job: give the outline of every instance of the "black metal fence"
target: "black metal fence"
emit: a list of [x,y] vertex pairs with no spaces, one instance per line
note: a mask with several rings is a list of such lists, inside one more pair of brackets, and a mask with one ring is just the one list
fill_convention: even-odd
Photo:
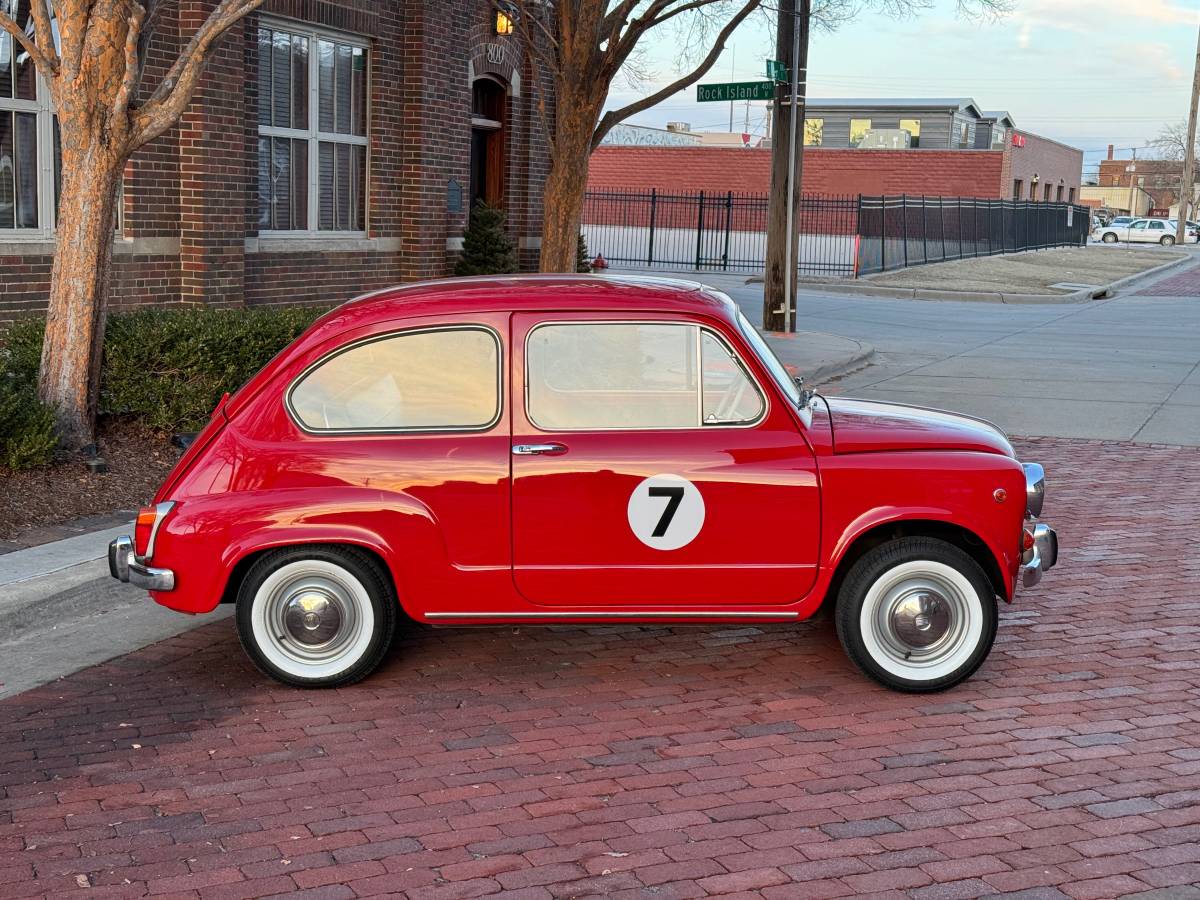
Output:
[[859,197],[857,274],[868,274],[934,262],[1057,247],[1085,245],[1090,229],[1090,212],[1085,208],[1064,203],[902,196],[898,197]]
[[[795,211],[800,237],[798,272],[803,275],[851,277],[931,262],[1086,243],[1091,220],[1086,208],[1066,204],[934,197],[812,196],[804,196]],[[746,272],[762,271],[765,265],[768,195],[731,192],[666,193],[651,191],[593,191],[586,194],[582,222],[590,256],[602,255],[609,264],[619,267]]]
[[[663,193],[653,189],[648,191],[599,191],[586,193],[582,222],[590,256],[602,255],[612,266],[745,272],[761,271],[765,265],[768,195],[730,192]],[[852,277],[855,263],[854,236],[857,225],[858,197],[806,197],[796,211],[801,235],[800,272],[807,274]]]

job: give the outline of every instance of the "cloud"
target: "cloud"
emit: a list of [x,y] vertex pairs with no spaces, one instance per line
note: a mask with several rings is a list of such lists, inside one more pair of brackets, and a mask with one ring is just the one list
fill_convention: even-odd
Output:
[[1200,23],[1200,13],[1194,8],[1188,8],[1170,0],[1022,0],[1012,18],[1021,24],[1022,28],[1028,25],[1088,33],[1109,31],[1115,23],[1129,24],[1135,21],[1158,24],[1174,24],[1195,26]]

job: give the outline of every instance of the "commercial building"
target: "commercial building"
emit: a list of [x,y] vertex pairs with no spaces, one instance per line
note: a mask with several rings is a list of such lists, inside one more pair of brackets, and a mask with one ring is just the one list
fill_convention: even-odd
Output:
[[[1063,202],[1078,201],[1084,152],[1038,135],[1019,130],[1009,112],[985,112],[973,100],[968,99],[812,100],[807,107],[804,128],[805,145],[803,189],[806,193],[841,195],[901,194]],[[618,137],[592,154],[588,189],[767,193],[771,186],[769,141],[746,149],[699,145],[620,144]]]
[[[529,52],[489,0],[271,0],[233,29],[219,46],[193,102],[178,127],[139,152],[126,168],[114,258],[111,300],[116,308],[145,303],[257,304],[339,301],[379,286],[445,274],[458,248],[473,198],[503,204],[524,265],[534,266],[540,244],[541,194],[550,159],[541,115],[554,116],[552,85],[538,77]],[[53,116],[47,92],[8,35],[0,35],[0,321],[44,309],[54,248],[55,165]],[[217,0],[162,5],[146,65],[150,88]]]
[[[1137,215],[1177,215],[1182,192],[1183,163],[1178,160],[1123,158],[1114,158],[1114,149],[1110,144],[1106,159],[1100,161],[1097,189],[1088,191],[1088,196],[1101,201],[1099,208]],[[1200,184],[1200,172],[1193,186],[1193,195]]]

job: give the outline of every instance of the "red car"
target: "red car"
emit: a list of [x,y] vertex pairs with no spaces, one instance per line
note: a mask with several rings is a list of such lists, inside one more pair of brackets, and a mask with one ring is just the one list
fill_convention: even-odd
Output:
[[1006,437],[990,424],[970,417],[888,403],[816,397],[800,387],[728,297],[702,285],[662,279],[576,276],[514,276],[414,284],[373,293],[332,310],[219,407],[136,522],[135,535],[114,540],[108,554],[113,577],[144,587],[163,606],[193,614],[234,602],[239,633],[250,658],[266,673],[295,686],[342,685],[362,678],[382,662],[401,616],[431,625],[580,622],[795,622],[831,603],[844,648],[861,670],[889,687],[916,692],[943,689],[968,677],[986,658],[997,630],[997,598],[1011,602],[1017,580],[1033,585],[1057,559],[1056,533],[1038,523],[1045,489],[1041,466],[1018,463]]

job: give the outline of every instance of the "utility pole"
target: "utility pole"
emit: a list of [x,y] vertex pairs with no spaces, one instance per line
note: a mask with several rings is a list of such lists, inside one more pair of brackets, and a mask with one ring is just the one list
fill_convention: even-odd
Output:
[[802,194],[803,144],[801,129],[806,91],[811,0],[780,0],[777,26],[776,59],[789,61],[790,84],[777,86],[772,113],[771,129],[772,173],[769,202],[763,319],[766,330],[794,330],[793,310],[798,258],[797,210]]
[[1187,222],[1195,195],[1195,178],[1197,123],[1198,106],[1200,106],[1200,34],[1198,34],[1197,51],[1189,110],[1187,135],[1176,239],[1179,246],[1186,246]]

